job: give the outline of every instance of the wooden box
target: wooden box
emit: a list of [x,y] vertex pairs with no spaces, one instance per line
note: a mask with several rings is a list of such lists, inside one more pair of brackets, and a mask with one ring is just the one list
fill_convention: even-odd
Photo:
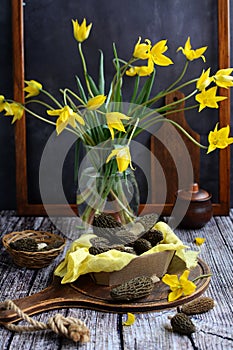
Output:
[[166,251],[153,253],[140,256],[134,259],[126,266],[120,271],[92,273],[92,277],[97,284],[111,286],[120,284],[125,282],[131,279],[142,275],[151,277],[155,275],[160,278],[166,273],[169,265],[174,255],[175,251],[173,250]]

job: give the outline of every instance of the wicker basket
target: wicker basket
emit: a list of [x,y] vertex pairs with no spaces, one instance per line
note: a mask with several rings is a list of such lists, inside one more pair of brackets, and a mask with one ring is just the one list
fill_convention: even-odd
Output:
[[[16,232],[12,232],[3,236],[2,240],[3,244],[7,251],[12,257],[15,264],[21,267],[25,267],[33,269],[37,269],[45,267],[49,265],[52,261],[54,259],[59,255],[64,248],[65,244],[65,239],[59,235],[43,231],[26,230],[24,231]],[[11,242],[15,242],[23,238],[30,238],[34,239],[38,243],[46,243],[47,245],[52,244],[55,242],[59,242],[62,244],[58,248],[54,248],[49,250],[30,252],[32,251],[25,251],[12,249],[10,245]]]

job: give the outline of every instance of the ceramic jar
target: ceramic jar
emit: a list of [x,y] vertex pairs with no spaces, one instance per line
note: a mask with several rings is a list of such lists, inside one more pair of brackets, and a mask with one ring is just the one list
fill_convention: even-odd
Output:
[[211,194],[204,190],[199,188],[199,184],[195,183],[188,189],[184,189],[178,190],[177,194],[177,200],[182,202],[183,201],[190,201],[187,211],[185,215],[180,223],[180,227],[188,229],[200,229],[212,218],[213,214],[211,199]]

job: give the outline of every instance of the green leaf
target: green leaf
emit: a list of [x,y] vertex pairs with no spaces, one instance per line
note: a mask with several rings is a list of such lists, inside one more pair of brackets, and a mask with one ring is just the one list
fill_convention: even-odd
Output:
[[101,94],[99,90],[96,85],[96,84],[92,78],[88,73],[87,76],[86,74],[90,87],[90,88],[94,96],[100,95]]
[[120,76],[120,65],[118,56],[115,43],[113,43],[113,50],[114,56],[115,58],[113,62],[114,62],[114,65],[116,69],[117,74],[117,78],[121,77]]
[[141,103],[145,103],[147,100],[148,102],[148,100],[150,96],[151,90],[153,86],[155,75],[155,69],[152,74],[148,80],[148,85],[144,95],[143,99]]
[[104,56],[102,51],[100,49],[100,56],[99,73],[99,90],[100,94],[103,94],[104,96],[105,90],[105,85],[104,68]]
[[112,84],[111,82],[110,87],[107,98],[105,103],[106,107],[107,110],[112,94],[113,90],[113,82]]
[[135,79],[134,88],[133,93],[131,99],[131,103],[135,103],[135,101],[138,91],[140,79],[140,76],[137,75]]
[[86,103],[87,103],[87,98],[81,82],[78,76],[76,76],[76,80],[80,96],[82,100]]
[[153,74],[147,79],[142,88],[137,98],[135,103],[137,104],[141,104],[146,101],[150,94],[151,90],[151,89],[153,85],[155,73],[154,71]]
[[[122,90],[121,92],[122,85],[122,81],[120,65],[116,48],[115,43],[113,43],[113,51],[115,59],[114,60],[114,65],[116,69],[116,82],[112,87],[112,94],[111,99],[115,102],[119,103],[122,102]],[[118,104],[117,112],[121,110],[121,104]]]
[[115,85],[114,96],[114,102],[122,102],[122,93],[121,89],[122,83],[122,77],[118,82],[116,86]]

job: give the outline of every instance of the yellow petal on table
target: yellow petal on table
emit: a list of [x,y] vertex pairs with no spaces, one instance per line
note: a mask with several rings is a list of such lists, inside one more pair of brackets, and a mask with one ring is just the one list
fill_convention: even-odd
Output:
[[134,324],[132,323],[134,323],[136,319],[135,315],[131,313],[127,313],[127,319],[124,323],[123,321],[123,326],[130,326]]
[[195,241],[196,244],[200,246],[201,245],[206,241],[206,238],[196,237],[194,241]]

